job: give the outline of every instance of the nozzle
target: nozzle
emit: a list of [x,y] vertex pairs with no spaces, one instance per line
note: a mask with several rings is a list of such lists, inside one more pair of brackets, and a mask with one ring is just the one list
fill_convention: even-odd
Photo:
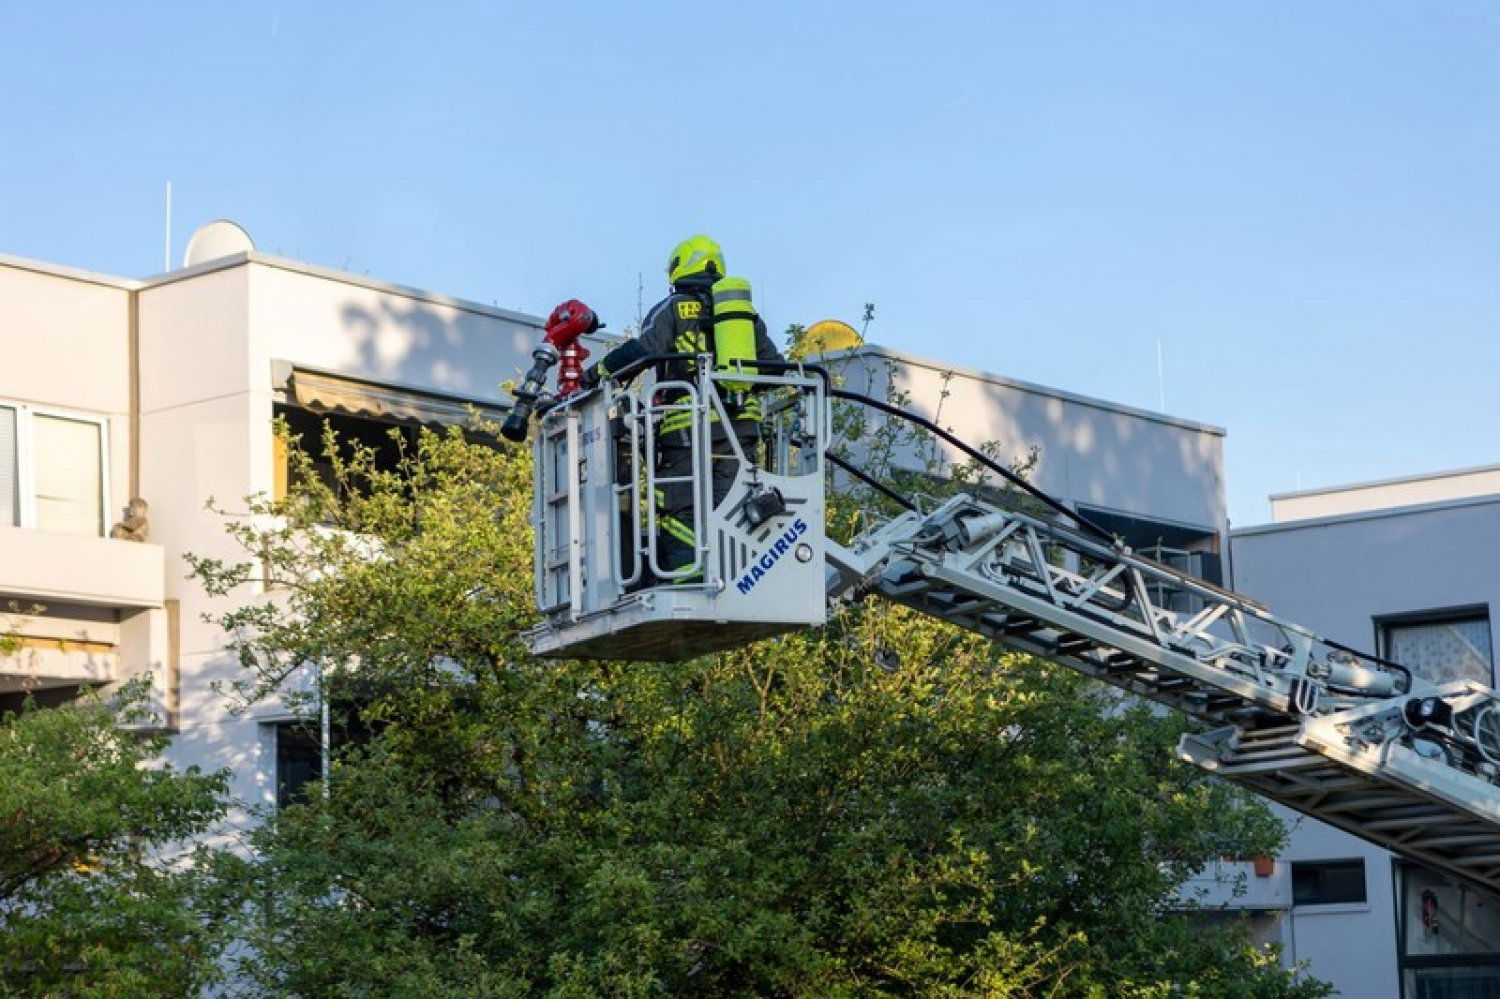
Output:
[[518,443],[525,440],[527,433],[527,426],[535,409],[538,398],[544,389],[547,373],[558,360],[558,352],[549,344],[544,343],[533,351],[534,364],[523,382],[514,392],[515,401],[512,410],[502,425],[501,432],[506,439]]
[[501,433],[504,438],[515,443],[520,443],[526,439],[528,424],[534,407],[532,403],[522,401],[518,398],[516,403],[501,426]]

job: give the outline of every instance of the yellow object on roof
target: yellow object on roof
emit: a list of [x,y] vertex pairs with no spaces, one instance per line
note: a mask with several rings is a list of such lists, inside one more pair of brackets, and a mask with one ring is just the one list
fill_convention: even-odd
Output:
[[837,320],[829,319],[816,322],[806,329],[803,339],[793,353],[796,359],[801,359],[814,354],[820,354],[853,348],[862,345],[864,341],[861,336],[850,324]]

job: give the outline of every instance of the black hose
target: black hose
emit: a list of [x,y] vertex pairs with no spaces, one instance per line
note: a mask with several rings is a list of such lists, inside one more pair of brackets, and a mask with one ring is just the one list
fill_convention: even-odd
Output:
[[849,390],[829,388],[829,395],[860,403],[906,420],[932,433],[999,475],[1008,482],[1026,492],[1112,546],[1116,539],[1112,533],[1031,484],[1024,479],[930,420],[891,404]]
[[832,452],[825,452],[824,456],[826,460],[869,487],[875,490],[899,505],[910,511],[917,511],[917,506],[890,487],[880,482]]

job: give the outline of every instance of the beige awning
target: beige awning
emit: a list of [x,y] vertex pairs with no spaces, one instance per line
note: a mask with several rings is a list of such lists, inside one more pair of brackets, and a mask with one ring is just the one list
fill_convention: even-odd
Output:
[[480,402],[462,397],[362,379],[278,362],[277,383],[285,402],[317,412],[336,412],[376,419],[427,424],[460,425],[467,424],[475,410],[483,420],[502,422],[507,409],[492,402]]

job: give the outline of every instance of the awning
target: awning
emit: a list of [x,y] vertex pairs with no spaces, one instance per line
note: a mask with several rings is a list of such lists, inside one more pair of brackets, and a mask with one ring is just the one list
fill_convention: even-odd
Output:
[[277,360],[273,365],[273,381],[281,401],[317,412],[333,412],[396,422],[447,425],[462,425],[470,422],[471,413],[477,410],[481,419],[503,423],[508,407],[491,402],[481,402],[463,397],[308,368]]

